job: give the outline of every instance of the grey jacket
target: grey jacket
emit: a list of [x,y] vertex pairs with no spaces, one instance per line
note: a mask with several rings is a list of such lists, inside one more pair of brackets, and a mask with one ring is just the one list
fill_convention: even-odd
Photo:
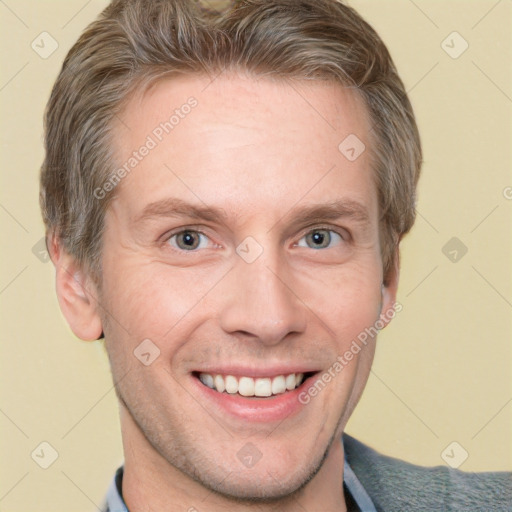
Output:
[[[346,456],[344,480],[345,497],[349,511],[408,512],[512,512],[512,473],[499,472],[489,473],[467,473],[442,466],[429,468],[417,466],[403,461],[382,455],[348,435],[344,434],[342,438]],[[105,512],[128,512],[122,498],[122,487],[123,467],[119,467],[109,489],[105,503],[101,510]]]
[[421,467],[396,459],[382,455],[348,435],[344,433],[343,440],[347,461],[373,502],[378,512],[453,512],[512,512],[512,473],[502,472],[468,473],[443,466],[431,467]]

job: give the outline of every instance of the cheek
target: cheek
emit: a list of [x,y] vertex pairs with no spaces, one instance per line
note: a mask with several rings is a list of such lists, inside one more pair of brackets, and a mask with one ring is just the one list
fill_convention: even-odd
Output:
[[323,322],[343,345],[348,343],[366,328],[374,324],[379,317],[382,303],[380,261],[370,261],[376,258],[369,258],[368,262],[361,262],[343,265],[336,269],[332,269],[316,272],[314,277],[302,277],[299,295],[303,297],[309,308],[314,311]]
[[144,339],[151,339],[162,349],[168,350],[176,333],[181,332],[190,318],[199,319],[203,310],[201,304],[225,273],[223,268],[201,269],[193,267],[181,268],[172,267],[152,259],[132,258],[124,255],[116,260],[123,263],[115,265],[113,260],[104,264],[104,273],[105,277],[103,285],[106,308],[110,317],[109,323],[115,331],[115,337],[124,339],[123,346],[129,346],[132,351]]

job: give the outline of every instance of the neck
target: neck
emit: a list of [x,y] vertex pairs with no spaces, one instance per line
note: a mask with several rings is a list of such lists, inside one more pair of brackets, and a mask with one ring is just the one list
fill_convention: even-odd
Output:
[[211,491],[166,461],[148,442],[127,411],[121,406],[121,422],[125,460],[122,490],[124,500],[130,512],[157,510],[163,512],[201,512],[205,510],[216,512],[235,510],[239,512],[288,512],[300,510],[321,510],[325,512],[346,512],[345,498],[343,492],[343,469],[344,453],[340,435],[336,437],[320,470],[306,486],[296,493],[285,498],[266,502],[239,501]]

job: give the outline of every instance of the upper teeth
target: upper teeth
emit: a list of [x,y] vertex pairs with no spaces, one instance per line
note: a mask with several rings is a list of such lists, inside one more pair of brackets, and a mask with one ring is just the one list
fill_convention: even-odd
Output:
[[226,392],[230,394],[234,394],[238,393],[243,396],[249,397],[253,396],[262,397],[267,397],[272,395],[284,393],[287,390],[293,390],[301,384],[304,377],[303,373],[284,375],[280,375],[273,378],[264,378],[238,377],[227,375],[200,373],[199,377],[202,383],[210,388],[220,392]]

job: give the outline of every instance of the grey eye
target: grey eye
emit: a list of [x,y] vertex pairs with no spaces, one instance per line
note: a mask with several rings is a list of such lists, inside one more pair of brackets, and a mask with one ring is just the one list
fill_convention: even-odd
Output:
[[189,251],[193,251],[199,248],[203,248],[207,245],[208,241],[207,237],[201,233],[191,230],[186,230],[169,237],[169,243],[175,247],[182,250]]
[[314,249],[323,249],[331,247],[335,243],[337,244],[342,241],[341,236],[335,232],[331,230],[325,229],[315,229],[300,239],[298,245],[302,247],[306,247]]

